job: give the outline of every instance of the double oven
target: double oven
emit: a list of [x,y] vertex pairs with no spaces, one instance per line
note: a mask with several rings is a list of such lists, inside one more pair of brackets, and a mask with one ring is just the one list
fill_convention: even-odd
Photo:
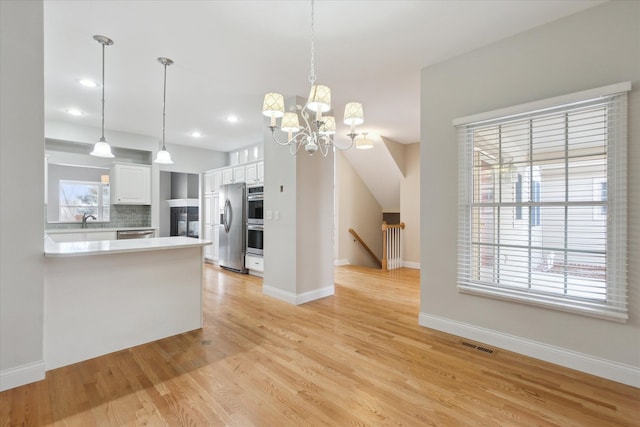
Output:
[[264,222],[263,212],[264,204],[264,186],[247,187],[247,219],[246,242],[246,255],[263,256],[263,244]]

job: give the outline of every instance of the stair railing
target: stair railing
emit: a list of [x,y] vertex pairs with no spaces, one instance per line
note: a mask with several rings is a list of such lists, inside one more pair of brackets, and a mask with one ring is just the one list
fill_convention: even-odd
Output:
[[349,229],[349,234],[350,232],[353,236],[362,246],[369,255],[374,262],[380,267],[382,266],[382,262],[368,246],[363,240],[357,233],[354,229],[350,228]]
[[381,266],[382,270],[384,271],[396,269],[402,267],[401,248],[401,232],[405,227],[404,221],[399,224],[388,224],[385,220],[382,225],[383,241],[383,256]]

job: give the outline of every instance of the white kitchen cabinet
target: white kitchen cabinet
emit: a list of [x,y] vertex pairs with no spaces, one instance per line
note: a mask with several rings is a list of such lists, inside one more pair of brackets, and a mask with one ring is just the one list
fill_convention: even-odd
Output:
[[206,227],[212,225],[211,220],[212,216],[211,214],[213,207],[213,199],[212,195],[205,195],[204,200],[203,213],[202,211],[204,222],[204,226]]
[[241,166],[237,166],[233,167],[233,181],[234,183],[245,182],[245,167],[246,166],[242,165]]
[[111,181],[112,204],[151,205],[151,167],[147,165],[117,163],[112,166]]
[[204,255],[205,261],[214,262],[218,260],[219,248],[218,249],[219,241],[219,230],[218,226],[205,226],[204,235],[204,239],[212,242],[211,245],[204,246]]
[[213,180],[214,182],[214,173],[212,172],[206,172],[203,177],[204,193],[207,194],[214,192],[214,188],[213,190],[214,185]]
[[[203,247],[204,256],[205,260],[213,260],[213,245],[207,245]],[[205,226],[204,229],[204,237],[203,235],[204,240],[212,241],[212,228],[214,227],[209,226]]]
[[218,192],[222,183],[222,170],[218,170],[213,172],[213,192]]
[[213,255],[213,259],[217,261],[219,256],[219,236],[220,226],[216,225],[212,227],[212,233],[213,237],[212,242],[213,242],[211,246],[212,248]]
[[249,184],[254,184],[258,183],[257,168],[257,163],[250,163],[246,165],[245,170],[246,183]]
[[245,182],[248,184],[264,184],[264,164],[263,160],[262,161],[246,164],[245,169],[245,174],[246,178]]
[[257,167],[257,182],[263,184],[264,182],[264,162],[262,161],[256,163]]
[[234,182],[233,179],[234,179],[233,172],[233,168],[226,168],[221,171],[222,175],[222,184],[230,184]]
[[215,194],[206,195],[204,199],[204,210],[202,214],[204,221],[205,226],[217,225],[219,223],[218,210],[218,202],[219,198],[218,194],[214,193]]
[[[223,182],[223,170],[216,170],[210,171],[205,173],[204,178],[204,190],[205,194],[218,192]],[[232,180],[232,175],[228,178]]]
[[245,255],[245,266],[250,272],[254,272],[263,273],[264,271],[264,261],[263,257],[259,257],[250,255]]

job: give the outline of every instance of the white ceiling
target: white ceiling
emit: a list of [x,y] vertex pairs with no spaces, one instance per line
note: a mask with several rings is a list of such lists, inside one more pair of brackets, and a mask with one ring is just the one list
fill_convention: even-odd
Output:
[[[310,1],[61,1],[44,1],[45,33],[45,117],[100,128],[100,88],[88,89],[76,83],[79,78],[101,79],[101,45],[91,38],[95,33],[114,39],[114,45],[106,47],[106,103],[105,126],[110,129],[161,138],[163,66],[156,61],[159,56],[169,57],[176,62],[167,69],[166,144],[182,144],[223,151],[229,151],[262,141],[264,125],[261,109],[264,93],[270,91],[307,97],[309,87]],[[317,0],[315,6],[316,73],[319,82],[330,86],[341,138],[346,142],[347,127],[340,125],[344,103],[359,100],[365,107],[365,123],[360,129],[403,143],[420,141],[419,88],[420,69],[495,41],[599,4],[603,0],[391,1],[345,1]],[[85,116],[72,117],[64,111],[72,107],[85,111]],[[224,120],[230,113],[239,117],[234,125]],[[196,140],[188,134],[197,129],[204,135]]]

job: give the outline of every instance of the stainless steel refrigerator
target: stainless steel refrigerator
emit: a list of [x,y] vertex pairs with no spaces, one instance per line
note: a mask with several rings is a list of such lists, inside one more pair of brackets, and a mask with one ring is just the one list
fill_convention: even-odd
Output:
[[219,245],[219,265],[226,269],[246,274],[245,261],[246,203],[246,187],[244,183],[237,183],[235,184],[228,184],[221,187],[219,195],[220,206]]

